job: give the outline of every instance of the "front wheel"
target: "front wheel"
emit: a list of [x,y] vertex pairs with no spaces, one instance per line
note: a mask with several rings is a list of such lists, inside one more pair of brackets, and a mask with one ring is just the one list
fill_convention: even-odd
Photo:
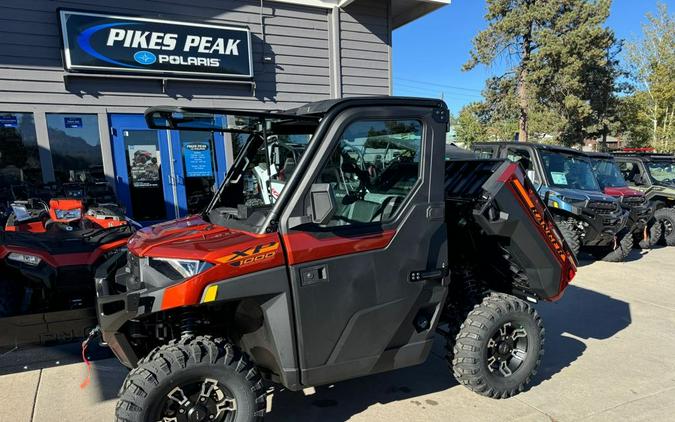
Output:
[[116,409],[116,421],[121,422],[171,421],[180,422],[244,422],[261,421],[264,416],[266,401],[260,373],[237,348],[221,339],[204,336],[185,336],[180,339],[156,349],[129,373],[121,389]]
[[661,222],[653,218],[647,223],[646,233],[647,231],[647,238],[645,239],[641,233],[637,234],[640,237],[637,243],[640,249],[649,249],[653,248],[658,245],[662,237],[663,233],[663,226]]
[[497,293],[492,293],[470,312],[460,329],[454,345],[452,367],[456,380],[469,389],[484,396],[501,399],[513,396],[523,391],[537,371],[544,352],[544,331],[543,324],[538,314],[528,303],[509,295]]
[[633,235],[630,233],[621,234],[617,235],[617,239],[614,245],[607,247],[596,247],[592,253],[595,258],[607,262],[623,262],[632,250],[634,243]]
[[661,208],[655,212],[654,216],[656,220],[662,222],[663,228],[662,241],[668,246],[675,246],[675,208]]
[[574,254],[576,256],[578,256],[581,246],[581,237],[571,222],[564,220],[566,221],[560,221],[556,224],[559,230],[568,246]]

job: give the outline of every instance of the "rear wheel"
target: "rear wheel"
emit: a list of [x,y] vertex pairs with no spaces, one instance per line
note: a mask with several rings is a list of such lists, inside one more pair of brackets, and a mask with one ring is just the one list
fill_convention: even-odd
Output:
[[543,324],[537,313],[528,303],[509,295],[497,293],[493,293],[483,299],[482,303],[471,311],[462,325],[454,347],[453,368],[454,376],[462,385],[479,394],[493,398],[507,398],[522,392],[536,373],[544,352],[544,331]]
[[182,422],[249,422],[262,420],[265,410],[265,393],[260,375],[245,355],[234,346],[222,340],[206,336],[185,336],[180,339],[158,348],[140,362],[138,367],[129,373],[120,391],[120,396],[116,408],[116,421],[123,422],[169,421]]
[[675,246],[675,208],[661,208],[655,212],[654,217],[662,223],[663,227],[662,242],[669,246]]
[[579,254],[581,243],[580,235],[574,227],[573,224],[566,220],[557,222],[558,229],[559,229],[564,239],[569,247],[576,256]]

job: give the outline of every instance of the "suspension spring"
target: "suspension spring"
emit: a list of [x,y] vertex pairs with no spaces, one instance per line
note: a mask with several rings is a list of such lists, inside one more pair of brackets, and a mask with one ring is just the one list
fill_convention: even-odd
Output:
[[181,328],[181,336],[187,336],[195,334],[195,329],[197,324],[197,320],[198,314],[193,310],[184,310],[181,316],[180,330]]

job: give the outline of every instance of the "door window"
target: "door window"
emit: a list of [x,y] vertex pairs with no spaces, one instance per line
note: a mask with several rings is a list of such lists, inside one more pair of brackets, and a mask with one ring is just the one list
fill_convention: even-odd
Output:
[[163,220],[167,218],[161,171],[162,164],[156,130],[123,130],[125,159],[127,166],[129,189],[134,218],[138,220]]
[[[9,191],[13,185],[26,184],[34,185],[43,183],[43,178],[41,167],[33,114],[29,113],[0,113],[0,191]],[[10,192],[0,192],[1,196],[10,196]]]
[[639,167],[637,163],[631,162],[618,162],[619,168],[624,178],[630,186],[636,186],[636,181],[638,181],[640,177],[640,171]]
[[507,148],[507,159],[511,161],[516,163],[520,163],[522,167],[526,170],[534,170],[533,164],[529,150],[518,148]]
[[318,177],[315,183],[331,183],[337,199],[337,210],[329,225],[334,226],[391,221],[419,180],[422,136],[422,123],[416,120],[362,120],[353,123],[347,127]]
[[103,181],[104,178],[98,120],[97,116],[93,114],[65,114],[47,113],[48,135],[55,177],[56,181],[60,183],[75,182]]
[[184,170],[185,175],[184,182],[188,214],[194,214],[202,211],[209,203],[213,193],[212,188],[215,183],[215,177],[218,170],[216,164],[213,135],[207,132],[180,131],[180,137]]

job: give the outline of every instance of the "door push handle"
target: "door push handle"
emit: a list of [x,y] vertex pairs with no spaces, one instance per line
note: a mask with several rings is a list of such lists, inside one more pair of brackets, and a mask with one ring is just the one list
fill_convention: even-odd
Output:
[[324,282],[328,282],[328,275],[327,270],[325,266],[315,266],[317,267],[312,267],[301,269],[300,270],[301,285],[304,286],[312,285],[317,283]]
[[410,274],[410,282],[417,282],[429,280],[438,280],[447,277],[449,274],[449,269],[445,266],[440,268],[422,271],[412,271]]

